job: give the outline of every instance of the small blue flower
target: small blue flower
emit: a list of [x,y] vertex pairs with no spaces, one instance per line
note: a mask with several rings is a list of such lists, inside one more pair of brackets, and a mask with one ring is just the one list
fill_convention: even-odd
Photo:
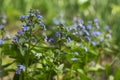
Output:
[[59,24],[59,21],[55,18],[53,18],[53,23],[57,25]]
[[102,34],[98,31],[95,31],[90,34],[94,37],[100,36]]
[[30,13],[30,16],[34,17],[35,15],[36,14]]
[[18,30],[17,33],[19,35],[23,34],[22,33],[22,30]]
[[78,59],[76,58],[71,58],[72,61],[76,61]]
[[0,45],[4,44],[3,43],[3,40],[0,40]]
[[3,29],[5,27],[2,25],[0,25],[0,29]]
[[70,37],[68,37],[67,42],[68,43],[72,42],[71,41]]
[[18,37],[14,36],[16,37],[13,37],[13,41],[17,42],[18,41]]
[[56,32],[55,35],[57,37],[61,36],[60,35],[60,32]]
[[88,31],[84,29],[81,31],[86,34],[88,37],[90,35]]
[[97,42],[96,44],[96,41],[93,41],[91,42],[93,46],[96,46]]
[[92,29],[92,26],[90,24],[85,27],[88,29]]
[[20,74],[22,72],[20,71],[25,71],[25,66],[21,65],[18,65],[16,69],[16,74]]
[[19,69],[23,71],[25,70],[25,66],[21,65],[18,65]]
[[24,31],[28,31],[29,30],[28,26],[24,25],[22,26],[24,27],[22,27]]
[[24,16],[23,14],[21,17],[20,15],[20,20],[25,20],[26,18],[25,14]]
[[85,29],[85,25],[84,27],[83,24],[80,23],[78,26],[80,29]]
[[20,74],[21,70],[18,68],[16,68],[16,74]]
[[104,38],[100,38],[99,41],[102,42],[104,41]]
[[40,19],[43,17],[40,15],[38,15],[37,18]]
[[94,23],[98,23],[99,22],[97,18],[95,18],[94,21]]

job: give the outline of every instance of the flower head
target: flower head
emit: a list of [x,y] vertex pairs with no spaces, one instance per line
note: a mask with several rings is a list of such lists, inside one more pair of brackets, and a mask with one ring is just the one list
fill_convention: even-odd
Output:
[[37,15],[37,18],[40,19],[43,17],[41,15]]
[[16,70],[16,74],[20,74],[22,72],[20,71],[25,71],[25,66],[20,64],[20,65],[17,66]]
[[59,24],[59,21],[55,18],[53,18],[53,23],[57,25]]
[[24,31],[28,31],[29,28],[27,27],[29,26],[23,25],[23,27],[22,27]]
[[70,37],[68,37],[67,42],[68,43],[72,42],[71,41]]
[[99,41],[102,42],[104,41],[104,38],[100,38]]
[[3,43],[3,40],[0,40],[0,45],[4,44]]
[[18,37],[14,36],[16,37],[13,37],[13,41],[16,42],[18,41]]
[[16,74],[20,74],[21,70],[18,68],[16,68]]
[[94,23],[98,23],[98,19],[96,17],[94,20]]
[[98,31],[95,31],[90,34],[94,37],[100,36],[102,34]]
[[22,15],[21,17],[20,15],[20,20],[23,21],[28,17],[24,15]]
[[61,36],[60,35],[60,32],[56,32],[55,35],[57,37]]
[[94,46],[97,44],[96,41],[92,41],[91,44]]
[[2,25],[0,25],[0,29],[3,29],[5,27]]
[[78,59],[76,58],[71,58],[72,61],[76,61]]
[[17,33],[19,35],[23,34],[22,33],[22,30],[18,30]]

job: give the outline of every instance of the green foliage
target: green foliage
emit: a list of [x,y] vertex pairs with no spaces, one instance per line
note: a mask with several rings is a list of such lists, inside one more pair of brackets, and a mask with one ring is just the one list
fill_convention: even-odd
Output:
[[[1,35],[0,40],[4,40],[4,44],[0,45],[0,51],[1,53],[0,60],[5,60],[1,57],[8,56],[14,61],[3,65],[2,62],[4,61],[0,61],[0,70],[5,69],[1,72],[4,72],[4,74],[0,76],[1,78],[6,75],[8,75],[8,72],[15,72],[15,68],[19,69],[21,65],[25,66],[25,70],[20,70],[21,74],[15,74],[13,79],[16,80],[52,80],[53,78],[59,80],[85,80],[104,79],[104,78],[112,80],[112,76],[115,80],[119,80],[119,70],[115,63],[120,62],[116,59],[119,59],[119,42],[120,38],[118,34],[120,30],[119,25],[119,11],[120,13],[119,4],[119,0],[76,0],[34,0],[0,0],[0,15],[1,13],[0,19],[3,20],[2,18],[6,19],[7,15],[7,22],[4,23],[0,22],[3,25],[7,25],[6,29],[11,30],[15,30],[19,28],[12,26],[17,26],[25,25],[29,27],[29,30],[25,27],[20,28],[22,31],[22,35],[17,34],[14,36],[18,38],[18,41],[9,39],[11,38],[5,39],[1,38],[6,35],[5,29],[0,29],[0,33]],[[39,9],[44,17],[40,16],[39,20],[37,16],[36,10],[31,11],[33,14],[28,13],[29,8]],[[103,34],[97,37],[90,36],[95,31],[99,31]],[[24,15],[20,20],[23,22],[18,25],[19,21],[18,17],[22,14],[27,15],[24,19]],[[100,29],[96,28],[98,25],[93,20],[93,18],[98,18]],[[81,24],[90,34],[89,36],[85,30],[83,34],[79,32],[82,31]],[[110,26],[108,30],[104,29],[104,25],[106,23]],[[89,24],[94,28],[92,29],[86,29]],[[11,65],[14,65],[14,68],[11,68]],[[104,38],[103,43],[101,38]],[[82,19],[85,21],[81,22],[81,20]],[[111,32],[113,37],[111,38]],[[89,42],[89,37],[91,38]],[[44,21],[45,25],[42,22]],[[101,43],[99,40],[101,39]],[[36,14],[33,16],[31,15]],[[82,42],[82,47],[81,45]]]

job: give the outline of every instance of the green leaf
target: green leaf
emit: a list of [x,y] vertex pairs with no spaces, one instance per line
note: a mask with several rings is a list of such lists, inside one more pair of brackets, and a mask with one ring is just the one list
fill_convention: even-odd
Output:
[[87,78],[89,77],[82,72],[80,71],[82,70],[78,70],[79,73],[78,73],[81,79],[82,80],[92,80],[89,78]]
[[14,61],[12,62],[4,65],[1,67],[5,68],[9,66],[14,63]]
[[114,77],[114,80],[120,80],[120,69],[116,70]]

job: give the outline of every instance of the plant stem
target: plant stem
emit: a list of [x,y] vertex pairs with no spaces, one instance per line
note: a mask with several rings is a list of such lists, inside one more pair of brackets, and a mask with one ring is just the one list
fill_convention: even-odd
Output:
[[73,69],[73,65],[72,64],[70,71],[70,80],[72,79],[73,71],[72,73]]
[[31,36],[32,30],[30,26],[30,34],[29,32],[30,35],[28,39],[29,39],[27,52],[26,54],[26,58],[25,71],[24,80],[27,80],[28,76],[27,72],[28,70],[29,61],[30,51],[31,49],[30,48],[31,42],[32,38],[31,40],[32,34]]
[[3,75],[2,71],[3,73],[2,68],[2,53],[0,48],[0,76],[1,80],[3,80],[3,76],[2,73]]
[[57,80],[60,80],[59,73],[57,75]]

